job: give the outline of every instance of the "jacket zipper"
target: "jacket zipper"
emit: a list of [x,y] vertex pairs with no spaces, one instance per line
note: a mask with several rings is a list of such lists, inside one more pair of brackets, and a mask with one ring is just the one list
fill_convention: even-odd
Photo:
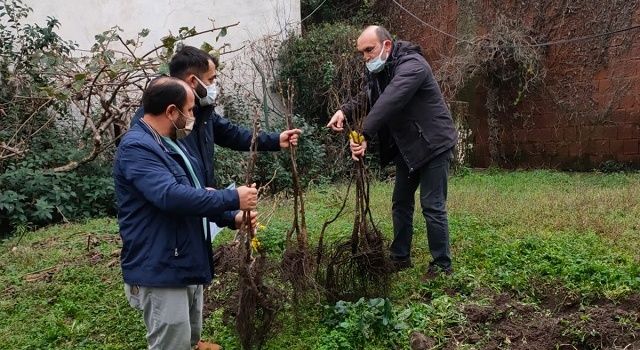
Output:
[[[408,167],[409,167],[409,171],[410,173],[413,172],[414,168],[410,166],[410,163],[408,159],[402,150],[398,145],[397,147],[398,151],[405,161]],[[394,133],[391,133],[391,135],[394,139],[397,146],[398,144],[398,142]]]
[[420,126],[417,121],[413,121],[414,125],[417,127],[420,137],[428,143],[429,143],[428,139],[426,137],[423,132],[422,128]]
[[175,236],[175,244],[174,253],[174,257],[178,257],[179,256],[178,247],[178,234],[176,231]]

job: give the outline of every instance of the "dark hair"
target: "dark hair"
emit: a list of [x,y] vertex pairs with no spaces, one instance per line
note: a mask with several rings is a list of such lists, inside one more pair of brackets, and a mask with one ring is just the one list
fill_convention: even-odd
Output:
[[375,30],[377,36],[380,42],[382,42],[386,40],[393,40],[391,35],[389,31],[385,28],[381,26],[377,26]]
[[190,46],[184,46],[174,54],[169,64],[169,70],[172,77],[183,79],[189,74],[193,74],[200,76],[209,70],[209,61],[212,61],[217,68],[218,66],[218,59],[215,57],[200,49]]
[[181,80],[177,78],[165,76],[161,76],[151,81],[147,88],[143,93],[142,102],[145,113],[148,113],[152,115],[159,115],[165,112],[168,106],[172,104],[176,105],[181,110],[182,110],[187,100],[187,90]]

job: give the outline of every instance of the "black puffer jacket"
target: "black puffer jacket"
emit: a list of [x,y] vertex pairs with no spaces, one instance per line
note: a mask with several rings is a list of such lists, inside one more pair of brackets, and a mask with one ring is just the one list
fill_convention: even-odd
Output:
[[399,152],[411,171],[418,169],[435,157],[455,146],[457,142],[457,132],[450,114],[430,66],[422,55],[420,47],[406,41],[395,41],[393,47],[392,53],[381,73],[367,74],[367,91],[359,97],[343,105],[341,109],[349,118],[368,99],[368,114],[364,120],[363,133],[368,140],[374,135],[378,135],[382,164],[386,164]]

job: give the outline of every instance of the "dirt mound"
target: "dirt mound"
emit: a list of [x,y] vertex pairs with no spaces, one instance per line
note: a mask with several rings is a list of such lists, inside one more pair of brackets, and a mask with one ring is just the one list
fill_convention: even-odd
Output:
[[604,299],[595,301],[587,305],[581,305],[578,299],[562,291],[554,291],[542,295],[538,304],[524,303],[505,293],[493,296],[489,305],[470,304],[462,308],[469,322],[455,331],[456,342],[451,342],[444,348],[453,350],[462,344],[473,344],[482,349],[578,349],[640,349],[640,294],[635,294],[616,302]]

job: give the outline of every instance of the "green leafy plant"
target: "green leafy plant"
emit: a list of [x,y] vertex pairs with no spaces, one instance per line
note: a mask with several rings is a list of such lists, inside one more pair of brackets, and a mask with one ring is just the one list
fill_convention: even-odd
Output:
[[[192,27],[181,27],[177,35],[170,34],[164,37],[161,44],[148,52],[138,52],[149,31],[143,28],[133,40],[121,37],[123,30],[116,26],[96,35],[94,45],[87,51],[77,52],[77,45],[60,37],[56,32],[60,24],[56,18],[48,17],[44,25],[30,22],[29,17],[32,10],[23,0],[6,0],[0,6],[0,87],[0,158],[0,228],[3,234],[13,231],[17,226],[36,226],[98,215],[113,214],[113,184],[111,178],[111,167],[114,150],[119,139],[126,131],[130,118],[139,106],[139,97],[146,84],[155,74],[166,70],[166,62],[182,40],[206,33],[218,32],[218,38],[224,36],[232,25],[212,28],[199,31]],[[209,51],[216,51],[210,43],[201,45]]]
[[67,106],[59,100],[69,96],[54,88],[54,80],[51,75],[56,67],[65,59],[69,57],[70,52],[75,48],[75,44],[64,40],[55,32],[60,23],[54,18],[48,17],[44,25],[26,22],[31,10],[20,0],[4,1],[0,8],[0,87],[0,115],[2,119],[0,126],[0,171],[12,160],[22,157],[29,153],[37,153],[50,148],[54,139],[66,139],[68,135],[64,128],[55,128],[53,121],[59,116],[62,123],[71,123],[70,119],[65,117],[67,113]]
[[115,214],[115,203],[113,181],[109,173],[110,167],[102,166],[95,169],[83,169],[86,173],[81,171],[65,173],[58,173],[48,170],[42,170],[24,163],[20,163],[16,166],[12,166],[0,176],[0,227],[2,232],[11,232],[21,225],[39,226],[51,223],[81,219]]
[[293,36],[283,43],[279,58],[281,65],[279,73],[279,79],[284,82],[289,81],[295,86],[297,96],[294,112],[300,115],[307,121],[322,124],[328,114],[334,112],[329,110],[329,98],[328,93],[332,87],[341,85],[343,78],[342,74],[359,75],[365,71],[363,66],[358,69],[342,67],[334,63],[344,59],[346,55],[355,57],[355,42],[360,30],[356,27],[341,23],[335,24],[324,24],[310,28],[303,36]]
[[411,312],[408,321],[415,330],[421,332],[430,337],[437,340],[438,344],[444,344],[448,335],[447,331],[452,327],[464,324],[466,320],[464,314],[460,311],[456,305],[457,300],[446,295],[442,295],[434,299],[429,303],[418,303],[410,305],[404,312]]
[[410,315],[410,311],[406,310],[398,314],[394,313],[390,300],[385,298],[366,299],[362,298],[355,302],[338,301],[333,307],[325,306],[326,316],[323,323],[332,330],[320,340],[319,349],[358,349],[363,348],[364,344],[376,342],[392,347],[398,346],[404,330],[410,328],[406,322]]

